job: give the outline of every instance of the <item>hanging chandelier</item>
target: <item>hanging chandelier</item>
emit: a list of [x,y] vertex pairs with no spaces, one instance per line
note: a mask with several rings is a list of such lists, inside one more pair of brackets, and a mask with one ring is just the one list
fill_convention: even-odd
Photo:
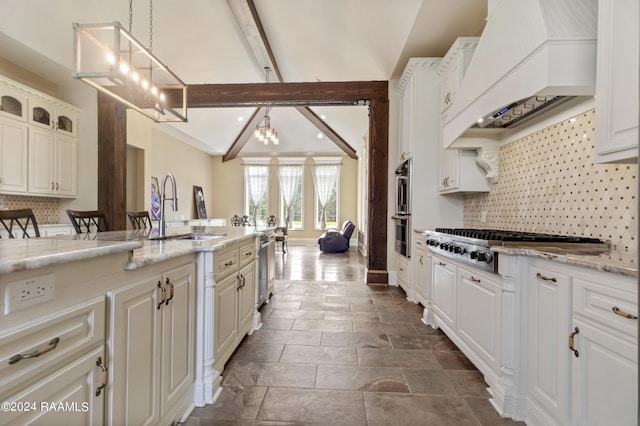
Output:
[[72,76],[94,87],[157,122],[187,122],[186,96],[187,86],[152,53],[153,45],[153,0],[150,1],[149,48],[145,48],[131,33],[132,25],[132,0],[129,0],[129,31],[125,30],[119,22],[100,24],[85,24],[73,23],[74,35],[74,66]]
[[[266,145],[270,143],[277,145],[279,144],[279,140],[277,131],[271,127],[270,118],[269,113],[272,107],[267,107],[265,111],[265,116],[262,124],[258,124],[254,133],[255,137]],[[267,84],[269,81],[269,74],[271,70],[270,67],[265,67],[265,74]]]

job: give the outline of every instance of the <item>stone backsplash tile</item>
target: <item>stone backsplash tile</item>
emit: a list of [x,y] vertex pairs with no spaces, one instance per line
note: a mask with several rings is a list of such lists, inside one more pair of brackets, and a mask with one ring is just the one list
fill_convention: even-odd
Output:
[[28,196],[0,194],[0,209],[17,209],[30,208],[33,210],[36,220],[39,225],[59,223],[59,206],[57,198],[53,198]]
[[[638,184],[638,164],[593,164],[595,130],[595,110],[590,110],[571,119],[561,122],[501,147],[499,165],[499,181],[489,193],[464,195],[464,227],[487,228],[595,237],[609,241],[620,248],[637,250]],[[480,222],[482,211],[486,211],[486,222]]]

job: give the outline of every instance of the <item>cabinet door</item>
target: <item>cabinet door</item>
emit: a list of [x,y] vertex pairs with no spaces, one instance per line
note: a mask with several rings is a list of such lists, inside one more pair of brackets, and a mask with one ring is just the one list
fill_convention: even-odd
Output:
[[595,142],[596,162],[629,161],[637,157],[638,153],[639,61],[640,26],[638,16],[640,12],[638,0],[599,0],[598,7],[597,72],[596,85],[596,138]]
[[167,272],[163,276],[163,282],[168,294],[168,302],[161,307],[162,315],[162,371],[161,375],[162,387],[161,404],[160,408],[162,417],[174,405],[187,394],[194,381],[195,324],[194,320],[195,306],[195,265],[191,263]]
[[241,333],[245,333],[247,328],[251,323],[257,302],[256,297],[255,261],[240,270],[239,275],[241,282],[241,288],[239,292],[239,330]]
[[47,101],[38,97],[32,96],[29,100],[29,110],[28,121],[31,125],[45,129],[54,130],[55,116],[54,105]]
[[157,390],[160,382],[160,333],[158,304],[161,299],[161,292],[159,288],[161,277],[157,277],[135,283],[108,294],[111,304],[111,314],[109,332],[109,361],[111,376],[111,386],[108,386],[108,407],[107,424],[119,424],[154,425],[159,423]]
[[411,157],[414,140],[414,124],[415,80],[415,75],[412,75],[409,80],[401,96],[400,105],[400,124],[399,133],[398,164],[406,159]]
[[0,115],[9,118],[25,122],[27,121],[27,95],[24,93],[7,86],[4,84],[0,84]]
[[421,304],[425,307],[427,307],[428,298],[428,286],[430,278],[430,274],[429,273],[431,265],[431,261],[427,254],[423,237],[419,235],[414,243],[415,251],[415,255],[412,259],[412,266],[415,272],[413,275],[413,287],[415,291],[416,297]]
[[438,258],[432,256],[432,304],[435,315],[436,314],[438,323],[443,323],[452,331],[456,331],[456,300],[457,296],[456,281],[457,268],[452,264],[445,262]]
[[458,272],[458,313],[458,331],[464,341],[498,373],[500,367],[501,323],[501,304],[502,296],[500,284],[485,277],[473,273],[459,267]]
[[448,191],[458,188],[459,162],[459,151],[456,149],[440,149],[440,172],[439,191]]
[[28,151],[27,128],[26,124],[13,120],[0,118],[0,192],[25,193],[27,190]]
[[77,140],[73,138],[58,136],[56,138],[55,167],[55,194],[62,196],[73,196],[77,195]]
[[214,358],[219,359],[221,354],[227,350],[234,344],[238,329],[238,306],[239,288],[236,274],[232,274],[214,285],[214,310],[215,314],[214,323]]
[[[570,377],[570,358],[574,354],[567,348],[570,329],[571,284],[570,278],[566,275],[535,266],[529,266],[527,281],[528,341],[529,364],[528,371],[528,395],[542,406],[548,415],[552,417],[554,423],[568,424],[570,411],[569,387]],[[540,419],[545,424],[549,419]]]
[[32,386],[28,387],[20,392],[2,399],[3,402],[28,403],[28,409],[16,410],[3,410],[1,423],[7,426],[28,425],[102,425],[104,417],[104,391],[97,396],[96,391],[102,383],[102,371],[97,364],[98,360],[104,361],[104,346],[103,345],[67,363],[58,370]]
[[404,256],[397,254],[396,258],[397,260],[397,282],[400,287],[404,290],[409,300],[411,297],[410,268],[408,259]]
[[55,135],[52,131],[30,128],[29,131],[29,142],[28,147],[29,153],[28,190],[30,193],[50,195],[55,189],[53,160],[55,157]]
[[579,333],[575,335],[574,344],[580,356],[571,355],[572,375],[573,425],[637,425],[638,393],[638,381],[637,339],[634,343],[606,330],[592,325],[588,322],[574,319],[572,326],[579,328]]

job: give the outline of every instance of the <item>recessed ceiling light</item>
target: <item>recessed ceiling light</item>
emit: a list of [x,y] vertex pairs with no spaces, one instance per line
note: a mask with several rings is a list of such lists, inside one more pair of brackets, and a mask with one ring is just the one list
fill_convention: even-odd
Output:
[[322,139],[324,136],[322,132],[318,132],[317,137],[318,139]]
[[237,118],[238,123],[239,122],[240,122],[244,120],[244,117],[240,116]]
[[483,122],[483,118],[479,118],[477,121],[477,123],[482,123]]
[[321,113],[320,117],[322,120],[326,120],[326,116],[322,114]]

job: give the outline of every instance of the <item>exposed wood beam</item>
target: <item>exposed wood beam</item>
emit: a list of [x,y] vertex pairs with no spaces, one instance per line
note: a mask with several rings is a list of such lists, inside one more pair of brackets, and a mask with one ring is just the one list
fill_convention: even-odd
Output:
[[[285,106],[359,105],[365,104],[367,100],[377,98],[387,99],[388,93],[388,81],[353,81],[351,82],[311,82],[277,83],[227,84],[211,84],[189,85],[187,107],[195,108]],[[168,103],[175,106],[174,99],[176,92],[171,90],[166,90]]]
[[229,161],[235,158],[253,134],[256,125],[257,125],[262,121],[264,113],[264,108],[257,108],[235,140],[229,149],[223,157],[222,161],[224,162]]
[[296,107],[296,109],[337,145],[342,150],[352,159],[357,159],[356,151],[342,138],[323,120],[308,107]]
[[278,82],[285,82],[281,72],[263,26],[258,14],[255,4],[253,0],[246,0],[246,3],[250,11],[253,20],[259,34],[262,47],[270,61],[271,68],[274,72],[276,76]]

